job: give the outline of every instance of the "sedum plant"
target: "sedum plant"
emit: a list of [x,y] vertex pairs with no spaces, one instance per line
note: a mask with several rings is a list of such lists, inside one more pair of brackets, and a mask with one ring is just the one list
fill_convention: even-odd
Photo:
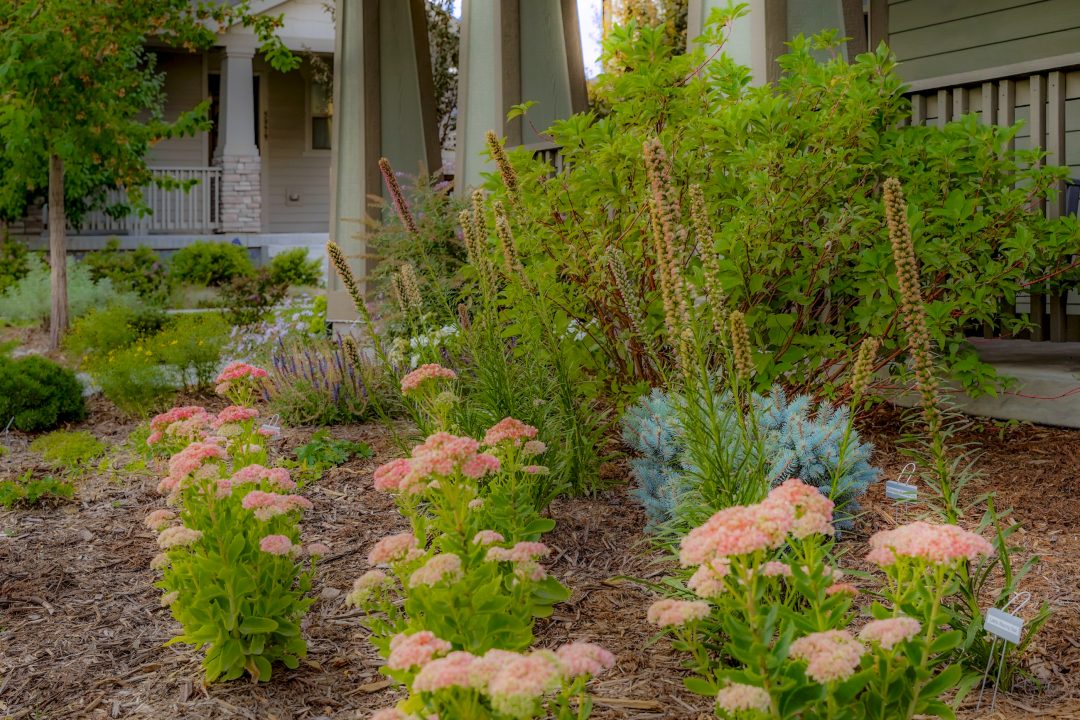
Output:
[[[957,592],[960,576],[969,563],[993,551],[985,538],[954,526],[919,522],[880,532],[871,538],[868,560],[879,567],[885,577],[869,610],[872,619],[856,629],[852,601],[858,590],[844,580],[831,559],[832,503],[813,488],[791,478],[770,492],[760,504],[724,508],[681,540],[680,564],[694,570],[685,587],[699,599],[661,599],[649,609],[649,620],[674,636],[677,647],[690,653],[689,665],[697,676],[684,681],[690,690],[716,698],[716,716],[727,720],[907,718],[918,716],[956,717],[953,709],[976,679],[954,661],[964,633],[948,626],[944,605]],[[720,657],[717,631],[727,639]],[[956,690],[948,703],[942,698]]]
[[[162,602],[182,625],[182,633],[166,644],[185,642],[207,650],[203,662],[207,681],[236,679],[247,672],[255,681],[269,681],[275,662],[294,670],[307,652],[299,624],[314,599],[308,597],[316,558],[327,550],[317,543],[304,548],[300,544],[299,518],[312,503],[294,492],[297,486],[286,469],[267,467],[266,431],[258,426],[258,410],[237,403],[212,416],[200,408],[177,408],[151,421],[150,445],[176,447],[191,439],[168,460],[169,471],[158,487],[177,510],[157,509],[146,518],[146,525],[156,531],[161,552],[151,564],[163,574],[157,585],[164,591]],[[264,372],[252,367],[233,364],[218,379],[218,388],[231,399],[249,403]]]

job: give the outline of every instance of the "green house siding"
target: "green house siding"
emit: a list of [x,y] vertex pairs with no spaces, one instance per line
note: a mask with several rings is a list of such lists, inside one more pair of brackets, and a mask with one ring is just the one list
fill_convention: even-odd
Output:
[[1031,61],[1080,51],[1080,3],[1076,0],[952,0],[892,0],[888,7],[889,44],[901,61],[900,74],[908,82]]

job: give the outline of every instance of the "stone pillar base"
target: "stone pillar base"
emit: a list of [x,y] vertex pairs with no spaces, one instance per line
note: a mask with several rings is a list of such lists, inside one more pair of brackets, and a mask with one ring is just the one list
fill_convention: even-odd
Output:
[[222,232],[258,232],[262,231],[261,216],[261,161],[259,156],[235,156],[225,155],[218,160],[218,164],[222,167],[220,225]]

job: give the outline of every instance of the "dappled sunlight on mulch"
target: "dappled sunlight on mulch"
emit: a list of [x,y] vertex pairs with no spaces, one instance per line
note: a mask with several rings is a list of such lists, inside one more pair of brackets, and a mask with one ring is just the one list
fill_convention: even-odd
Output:
[[[373,425],[330,429],[332,435],[371,443],[377,458],[349,462],[303,490],[315,505],[304,521],[304,541],[329,543],[332,552],[322,561],[313,589],[317,599],[305,623],[310,653],[298,671],[278,670],[270,684],[238,682],[202,687],[198,652],[187,646],[161,647],[179,628],[160,603],[149,561],[157,551],[153,533],[142,526],[143,516],[161,505],[155,472],[121,474],[105,468],[80,480],[76,502],[0,514],[0,718],[249,718],[263,720],[365,719],[372,710],[392,704],[401,696],[378,672],[380,660],[351,608],[344,607],[343,592],[367,568],[365,554],[378,538],[406,527],[389,498],[371,490],[371,471],[394,454],[384,429]],[[710,701],[683,690],[679,656],[643,620],[654,595],[632,578],[658,582],[672,566],[641,531],[646,518],[620,485],[592,497],[558,500],[549,511],[559,524],[545,540],[554,550],[549,569],[574,591],[572,597],[536,626],[538,646],[555,646],[569,640],[595,641],[609,648],[618,658],[614,669],[592,683],[595,718],[692,720],[712,716]],[[999,700],[996,714],[965,712],[966,717],[1028,718],[1080,718],[1080,533],[1080,505],[1074,498],[1080,483],[1080,432],[1025,426],[1003,428],[989,423],[964,438],[985,443],[979,465],[985,475],[967,496],[996,489],[1001,509],[1010,507],[1026,527],[1016,542],[1044,559],[1023,585],[1055,613],[1024,659],[1026,669],[1045,686],[1041,693],[1032,682]],[[868,497],[857,529],[844,538],[845,567],[858,567],[869,533],[918,517],[920,510],[891,503],[876,486]],[[875,412],[864,432],[879,448],[874,460],[893,478],[905,462],[895,449],[896,413]],[[119,445],[135,425],[108,410],[106,403],[93,403],[91,421],[81,425],[112,446]],[[0,478],[47,470],[26,448],[28,437],[13,433],[0,439],[12,451],[0,461]],[[312,431],[288,430],[279,443],[286,450],[307,441]]]

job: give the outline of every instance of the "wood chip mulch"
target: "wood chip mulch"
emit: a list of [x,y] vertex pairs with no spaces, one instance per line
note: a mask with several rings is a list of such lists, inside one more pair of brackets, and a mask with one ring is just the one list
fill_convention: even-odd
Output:
[[[343,593],[366,568],[365,554],[379,537],[406,529],[389,498],[371,490],[371,471],[394,452],[384,430],[375,425],[331,428],[332,436],[366,441],[377,451],[374,459],[351,461],[304,489],[316,507],[305,516],[304,540],[326,542],[333,550],[320,566],[314,589],[317,600],[304,624],[310,652],[298,671],[277,670],[270,684],[239,682],[202,686],[198,652],[184,645],[161,648],[180,629],[160,603],[149,561],[157,551],[154,534],[141,525],[146,513],[161,506],[156,474],[102,469],[79,479],[76,501],[40,508],[0,511],[0,719],[51,718],[354,720],[395,702],[401,695],[378,674],[379,659]],[[692,720],[713,717],[709,701],[683,690],[680,657],[643,620],[654,595],[630,578],[658,581],[671,566],[643,533],[644,515],[620,485],[590,498],[559,499],[550,509],[559,526],[545,539],[555,550],[550,568],[574,593],[536,628],[538,646],[554,646],[571,639],[599,642],[617,654],[617,667],[592,684],[595,718]],[[1015,537],[1024,550],[1043,559],[1022,586],[1055,612],[1023,660],[1033,680],[999,699],[995,713],[965,711],[967,718],[1080,718],[1080,505],[1074,497],[1080,485],[1080,432],[1029,426],[1005,427],[988,423],[963,438],[980,444],[982,479],[964,492],[969,497],[991,490],[1026,528]],[[849,553],[842,563],[856,568],[869,533],[918,517],[919,511],[886,501],[879,485],[870,491],[859,526],[842,541]],[[897,414],[879,411],[863,431],[878,447],[874,461],[893,478],[906,461],[896,449]],[[0,459],[0,479],[47,470],[26,447],[30,439],[13,432],[0,438],[9,453]],[[111,446],[119,446],[134,426],[99,403],[79,429],[87,429]],[[281,440],[284,450],[304,443],[312,432],[292,429]]]

